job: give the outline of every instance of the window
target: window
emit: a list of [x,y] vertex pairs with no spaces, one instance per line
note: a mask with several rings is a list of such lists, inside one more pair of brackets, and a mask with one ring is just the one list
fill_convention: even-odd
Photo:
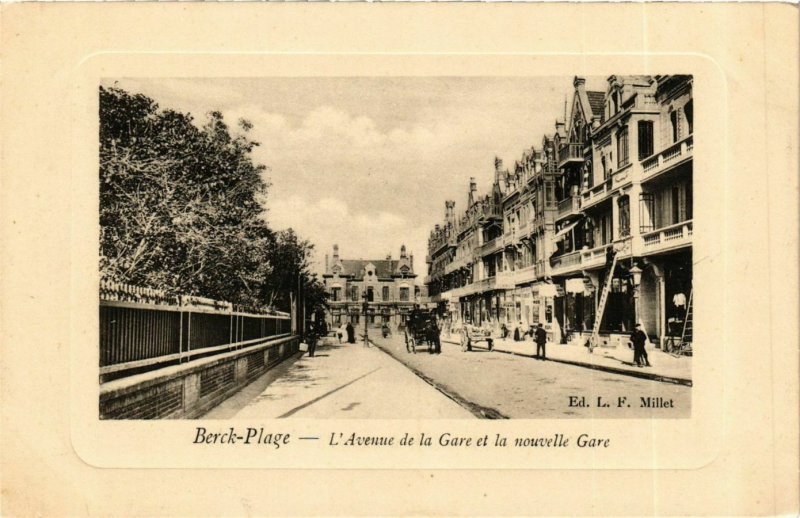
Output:
[[687,124],[687,130],[689,135],[693,134],[693,102],[691,99],[684,107],[683,109]]
[[690,179],[686,184],[685,193],[685,215],[687,220],[693,219],[693,200],[692,183]]
[[389,287],[388,286],[384,286],[382,289],[382,300],[386,301],[390,300],[389,289]]
[[618,204],[619,206],[619,229],[620,237],[625,237],[630,235],[630,205],[628,196],[620,197]]
[[409,299],[409,288],[405,287],[401,287],[399,292],[400,296],[400,301],[408,301]]
[[673,110],[670,113],[671,136],[672,138],[671,143],[674,143],[678,141],[680,137],[680,130],[679,125],[678,112]]
[[350,291],[350,295],[351,301],[358,301],[358,290],[356,286],[351,286]]
[[341,300],[341,288],[337,287],[335,287],[331,289],[331,300],[335,302]]
[[370,285],[367,289],[367,298],[368,302],[373,302],[374,300],[374,288],[371,286]]
[[643,233],[652,231],[654,229],[655,205],[654,195],[651,193],[642,193],[640,196],[640,232]]
[[617,141],[618,161],[618,168],[625,167],[629,162],[628,135],[628,131],[625,127],[618,135]]
[[605,155],[601,156],[601,164],[603,176],[604,181],[608,179],[608,169]]
[[619,101],[617,92],[612,93],[613,110],[611,114],[612,116],[618,112],[619,110]]
[[672,219],[671,223],[675,224],[681,221],[680,217],[681,209],[681,194],[679,186],[673,186],[671,194],[672,215]]
[[653,121],[638,121],[638,159],[641,160],[652,155],[654,151],[653,132]]

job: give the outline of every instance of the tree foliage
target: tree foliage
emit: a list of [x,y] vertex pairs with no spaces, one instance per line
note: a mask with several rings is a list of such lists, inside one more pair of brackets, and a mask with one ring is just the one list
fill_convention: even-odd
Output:
[[155,101],[141,94],[131,94],[121,89],[100,87],[100,266],[102,275],[112,280],[184,294],[196,294],[237,303],[256,304],[273,303],[285,307],[292,279],[308,272],[307,254],[311,249],[310,243],[298,239],[292,231],[274,232],[268,228],[264,216],[268,185],[264,179],[265,166],[254,163],[251,151],[260,144],[247,138],[252,124],[244,120],[239,121],[238,130],[234,135],[219,112],[210,112],[202,125],[196,125],[191,115],[160,109]]

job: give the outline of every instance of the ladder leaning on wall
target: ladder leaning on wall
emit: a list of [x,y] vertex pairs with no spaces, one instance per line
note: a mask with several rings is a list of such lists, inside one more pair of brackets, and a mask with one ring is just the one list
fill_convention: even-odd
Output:
[[605,284],[603,288],[597,308],[592,333],[589,339],[589,352],[592,353],[594,348],[598,346],[600,325],[602,320],[605,308],[609,295],[618,257],[619,251],[614,249],[612,263],[607,276]]
[[679,350],[680,354],[688,355],[692,355],[692,344],[693,338],[692,334],[693,330],[693,311],[692,307],[693,301],[693,288],[690,293],[687,305],[687,310],[684,322]]

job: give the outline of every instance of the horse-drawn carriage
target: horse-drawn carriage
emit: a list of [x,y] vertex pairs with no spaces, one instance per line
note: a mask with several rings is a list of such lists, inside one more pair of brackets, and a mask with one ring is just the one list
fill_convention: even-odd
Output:
[[417,347],[425,343],[428,345],[428,352],[432,354],[441,352],[440,329],[435,313],[428,311],[419,311],[411,315],[412,316],[404,330],[406,348],[408,353],[417,353]]

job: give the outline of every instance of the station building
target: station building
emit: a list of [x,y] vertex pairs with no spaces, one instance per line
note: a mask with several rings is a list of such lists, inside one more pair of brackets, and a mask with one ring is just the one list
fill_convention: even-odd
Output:
[[[325,271],[323,281],[328,297],[329,310],[326,316],[329,326],[337,327],[346,322],[363,325],[365,317],[368,325],[376,326],[386,323],[396,326],[405,321],[415,302],[419,299],[421,291],[416,285],[416,277],[413,266],[413,254],[407,254],[405,245],[401,245],[399,260],[388,256],[384,259],[344,259],[340,258],[338,245],[334,245],[332,258],[325,256]],[[364,315],[363,304],[368,301],[367,314]]]

